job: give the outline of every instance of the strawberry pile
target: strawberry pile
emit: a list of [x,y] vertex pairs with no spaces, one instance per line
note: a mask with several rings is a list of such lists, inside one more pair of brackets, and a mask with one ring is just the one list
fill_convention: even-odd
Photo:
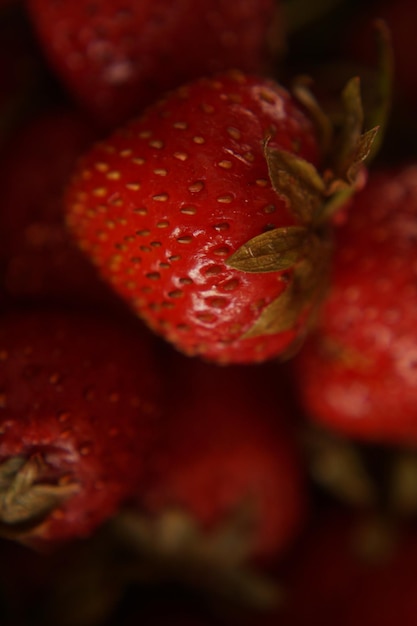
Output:
[[286,0],[124,0],[58,2],[54,0],[8,0],[0,3],[0,64],[4,81],[0,99],[0,538],[0,622],[2,626],[120,626],[141,623],[184,626],[352,624],[414,626],[417,519],[417,128],[415,117],[417,74],[412,58],[414,3],[409,0],[330,1]]

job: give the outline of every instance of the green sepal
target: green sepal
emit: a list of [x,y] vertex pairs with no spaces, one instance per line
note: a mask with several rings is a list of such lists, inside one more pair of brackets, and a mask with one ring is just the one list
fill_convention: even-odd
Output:
[[335,178],[340,178],[346,181],[346,174],[352,162],[352,155],[356,153],[357,146],[361,136],[364,120],[359,77],[354,77],[348,81],[342,92],[342,103],[343,109],[342,124],[335,142],[335,147],[332,159],[331,167]]
[[232,256],[228,258],[226,264],[231,267],[245,272],[258,273],[273,272],[287,270],[296,264],[305,254],[306,248],[310,237],[309,232],[305,227],[299,226],[288,226],[290,227],[277,228],[266,232],[251,239],[240,247]]
[[293,329],[297,324],[303,311],[310,312],[316,308],[317,303],[321,301],[327,284],[329,262],[331,247],[327,240],[311,236],[311,244],[309,253],[295,266],[288,285],[284,291],[264,309],[256,321],[242,337],[244,339],[252,338],[261,335],[277,334]]
[[325,189],[325,184],[320,174],[312,164],[300,157],[284,150],[269,147],[269,137],[264,143],[264,153],[272,186],[277,194],[285,196],[288,200],[288,209],[295,218],[305,224],[311,222],[320,202]]
[[394,55],[390,29],[386,23],[381,19],[374,20],[374,28],[376,37],[377,53],[377,65],[374,79],[371,86],[371,101],[365,109],[365,122],[368,127],[379,127],[380,131],[372,145],[370,152],[367,158],[368,162],[373,160],[381,147],[383,141],[391,110],[393,89],[394,65]]
[[367,131],[361,135],[352,154],[352,159],[346,173],[346,179],[351,186],[355,185],[359,171],[363,163],[369,156],[373,148],[375,139],[379,132],[379,125]]
[[315,127],[319,142],[321,153],[326,158],[333,144],[334,135],[334,131],[332,122],[329,116],[322,108],[311,91],[313,81],[310,76],[300,75],[294,79],[291,90],[296,99],[300,102],[307,111],[310,118],[313,122]]

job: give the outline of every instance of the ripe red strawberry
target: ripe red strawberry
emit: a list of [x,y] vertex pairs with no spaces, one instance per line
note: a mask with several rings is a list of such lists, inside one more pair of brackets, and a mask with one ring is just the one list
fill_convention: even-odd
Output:
[[[110,127],[119,124],[140,111],[143,106],[151,103],[165,91],[204,74],[237,67],[245,71],[262,72],[271,64],[272,55],[267,39],[278,9],[275,0],[236,0],[232,3],[227,0],[177,0],[174,4],[168,0],[148,0],[136,1],[105,0],[93,6],[86,0],[68,3],[58,3],[51,0],[29,0],[27,4],[35,27],[52,65],[75,98],[92,113],[96,121]],[[274,38],[281,39],[283,33],[274,30]],[[281,25],[281,16],[276,21]]]
[[151,538],[156,540],[156,548],[184,557],[209,558],[210,562],[219,562],[220,568],[257,562],[270,563],[289,546],[304,522],[306,511],[306,488],[301,461],[287,421],[284,384],[278,392],[276,385],[276,370],[268,366],[241,368],[237,366],[222,368],[174,354],[168,364],[170,379],[165,414],[145,479],[138,493],[139,512],[149,524]]
[[68,235],[64,220],[63,205],[63,194],[64,186],[77,158],[92,142],[94,135],[85,120],[74,111],[65,109],[52,109],[37,115],[10,138],[1,164],[0,175],[0,262],[2,278],[7,295],[12,299],[30,298],[60,300],[67,302],[81,299],[90,302],[112,301],[107,290]]
[[104,520],[113,514],[135,485],[143,471],[143,456],[150,442],[157,413],[155,397],[159,391],[149,338],[128,326],[124,329],[108,320],[72,313],[36,311],[31,312],[12,312],[2,317],[0,327],[0,495],[0,530],[7,536],[16,536],[25,543],[39,546],[88,535]]
[[417,309],[416,270],[417,166],[413,164],[398,171],[388,170],[371,175],[366,188],[355,198],[346,224],[340,227],[336,234],[334,266],[329,293],[320,315],[316,330],[295,361],[295,380],[301,400],[308,415],[317,422],[347,434],[369,440],[417,442],[417,376],[416,372],[417,338],[415,315]]
[[[189,355],[199,354],[220,362],[246,362],[261,361],[281,353],[305,330],[304,319],[311,303],[293,311],[285,301],[303,289],[294,278],[291,265],[316,251],[317,239],[302,227],[304,219],[282,193],[275,191],[269,175],[266,152],[272,162],[277,155],[275,148],[284,151],[286,158],[303,158],[311,168],[319,159],[317,141],[312,123],[288,92],[273,82],[235,72],[200,80],[180,89],[87,153],[76,172],[67,196],[68,223],[83,249],[98,267],[102,275],[151,327]],[[269,239],[261,248],[261,261],[252,262],[255,252],[243,244],[262,233]],[[239,250],[241,258],[233,263],[250,267],[244,272],[234,268],[230,256]],[[273,238],[278,232],[282,237],[277,245]],[[281,306],[288,307],[284,314],[278,312]],[[285,300],[276,300],[285,291]],[[272,242],[267,233],[273,229]],[[277,257],[283,264],[274,265]],[[260,268],[265,257],[267,266]]]

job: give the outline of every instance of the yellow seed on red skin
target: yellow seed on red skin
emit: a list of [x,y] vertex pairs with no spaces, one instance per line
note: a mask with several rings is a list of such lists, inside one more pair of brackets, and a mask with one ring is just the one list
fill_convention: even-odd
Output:
[[214,113],[215,109],[213,106],[205,103],[201,103],[200,107],[203,112],[209,114],[210,114]]
[[179,298],[183,296],[183,292],[180,290],[173,290],[168,293],[168,296],[172,298]]
[[167,201],[169,197],[167,193],[163,193],[152,196],[152,198],[153,200],[159,202],[165,202]]
[[193,183],[188,187],[188,188],[190,192],[194,193],[198,193],[202,191],[204,187],[204,183],[201,181],[197,181]]
[[161,149],[164,147],[164,143],[160,140],[158,140],[154,139],[154,140],[149,141],[149,146],[156,149]]
[[227,130],[228,133],[233,139],[238,140],[241,138],[241,132],[237,129],[234,127],[228,127]]
[[225,196],[220,196],[217,198],[217,202],[221,203],[225,203],[227,204],[232,202],[233,198],[231,195],[223,195]]
[[177,159],[181,161],[186,161],[189,157],[189,155],[187,153],[183,152],[177,152],[179,151],[175,152],[173,156]]
[[100,172],[104,173],[108,171],[109,170],[109,166],[107,163],[103,162],[98,162],[94,164],[95,169]]
[[140,190],[141,186],[140,183],[136,182],[129,182],[131,183],[126,183],[125,187],[129,190],[133,191],[137,191]]
[[101,188],[97,188],[93,189],[92,194],[97,197],[103,197],[107,195],[107,189],[103,187],[99,187]]

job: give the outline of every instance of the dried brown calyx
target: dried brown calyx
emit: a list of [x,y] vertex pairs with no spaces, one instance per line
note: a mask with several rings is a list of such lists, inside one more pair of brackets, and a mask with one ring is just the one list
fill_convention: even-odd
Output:
[[[352,195],[363,186],[366,177],[364,163],[376,154],[379,144],[380,129],[385,127],[388,115],[392,78],[392,52],[388,28],[379,20],[376,25],[379,65],[375,81],[375,107],[371,113],[364,114],[359,78],[355,77],[348,81],[342,93],[340,109],[333,119],[322,110],[309,88],[310,80],[302,77],[294,84],[293,93],[308,111],[316,126],[323,154],[323,166],[320,172],[310,163],[296,155],[270,146],[272,133],[264,139],[264,152],[271,183],[277,195],[284,198],[296,225],[272,230],[254,237],[239,248],[226,262],[229,266],[244,272],[287,272],[288,282],[286,289],[264,309],[256,322],[242,338],[251,338],[259,335],[274,334],[292,329],[304,315],[303,324],[307,331],[325,294],[331,262],[333,216],[345,206]],[[372,122],[372,127],[364,132],[365,119]]]
[[64,482],[55,484],[45,481],[47,469],[40,455],[35,455],[28,458],[17,456],[9,458],[0,464],[0,536],[13,539],[17,539],[26,535],[42,524],[46,517],[66,499],[78,491],[77,484]]

